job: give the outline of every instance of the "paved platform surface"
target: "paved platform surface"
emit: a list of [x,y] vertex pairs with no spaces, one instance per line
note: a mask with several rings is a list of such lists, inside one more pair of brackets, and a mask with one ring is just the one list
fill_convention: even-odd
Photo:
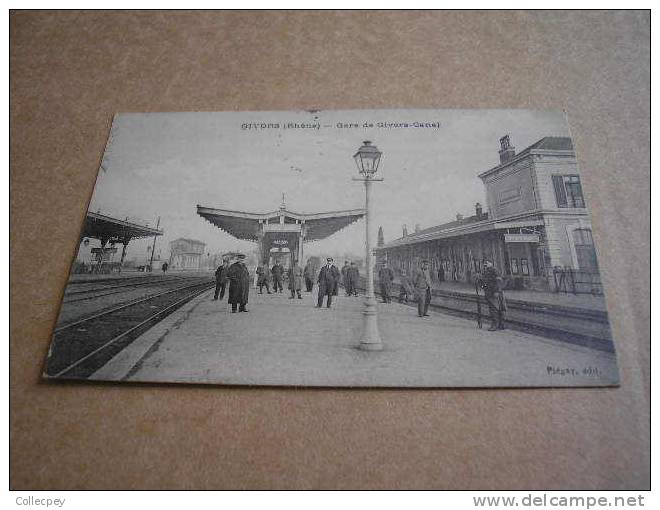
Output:
[[213,301],[211,291],[198,297],[137,339],[90,378],[101,380],[277,385],[327,386],[503,387],[512,386],[597,386],[618,384],[615,355],[510,330],[491,332],[477,328],[475,322],[432,312],[429,318],[418,318],[415,308],[395,303],[378,305],[379,325],[385,348],[382,352],[363,352],[357,348],[362,325],[363,298],[339,296],[332,309],[315,309],[315,293],[303,294],[304,299],[289,300],[287,294],[260,295],[251,288],[249,313],[230,314],[226,302]]

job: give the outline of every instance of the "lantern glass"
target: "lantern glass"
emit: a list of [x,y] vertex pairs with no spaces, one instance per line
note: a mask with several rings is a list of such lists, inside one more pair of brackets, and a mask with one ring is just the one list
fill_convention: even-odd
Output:
[[376,146],[371,145],[371,141],[364,141],[363,144],[354,156],[354,159],[359,172],[366,176],[374,175],[377,171],[382,153],[378,150]]

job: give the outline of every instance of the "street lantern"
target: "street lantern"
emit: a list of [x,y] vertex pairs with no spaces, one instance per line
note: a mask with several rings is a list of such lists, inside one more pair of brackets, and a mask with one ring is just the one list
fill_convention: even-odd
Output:
[[381,153],[376,146],[371,145],[372,141],[364,141],[362,145],[353,157],[356,163],[359,173],[366,177],[371,176],[377,172],[382,153]]
[[364,320],[364,329],[359,348],[368,351],[381,351],[383,347],[378,328],[377,319],[377,306],[374,292],[373,279],[373,255],[371,249],[372,226],[370,218],[371,214],[371,184],[375,181],[380,181],[384,179],[375,177],[382,154],[370,141],[365,141],[353,157],[356,163],[359,172],[362,177],[352,179],[364,182],[365,188],[365,222],[366,226],[365,239],[366,287],[363,316]]

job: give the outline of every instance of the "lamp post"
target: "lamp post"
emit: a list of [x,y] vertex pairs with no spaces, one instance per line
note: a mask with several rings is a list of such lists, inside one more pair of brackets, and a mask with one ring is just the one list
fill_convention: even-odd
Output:
[[352,179],[364,182],[365,188],[366,212],[365,216],[366,230],[365,250],[366,274],[366,285],[365,308],[363,312],[364,320],[364,329],[359,348],[363,350],[374,351],[382,350],[383,346],[378,329],[377,318],[377,308],[373,283],[373,265],[371,249],[371,202],[370,198],[372,181],[383,181],[383,178],[375,178],[382,154],[370,141],[364,141],[362,146],[353,157],[356,163],[359,172],[362,177]]

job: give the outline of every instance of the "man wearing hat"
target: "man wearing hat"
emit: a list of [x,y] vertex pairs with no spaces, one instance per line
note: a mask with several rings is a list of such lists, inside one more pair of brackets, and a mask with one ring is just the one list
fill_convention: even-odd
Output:
[[392,285],[394,278],[394,273],[392,269],[388,267],[387,261],[383,261],[382,266],[378,273],[379,282],[380,284],[381,296],[383,303],[391,303],[391,291]]
[[228,268],[227,277],[230,283],[229,290],[229,296],[228,301],[232,307],[232,313],[236,313],[238,307],[238,312],[245,312],[249,311],[245,307],[248,301],[250,282],[250,277],[249,272],[243,261],[247,257],[243,254],[237,254],[235,262]]
[[333,264],[333,257],[327,257],[327,264],[322,267],[319,273],[318,280],[319,287],[317,307],[320,308],[323,306],[323,302],[324,296],[327,296],[327,308],[331,308],[332,296],[336,294],[340,278],[340,272]]
[[481,276],[477,278],[477,284],[483,289],[485,299],[488,305],[491,321],[491,325],[488,331],[494,331],[498,329],[504,329],[503,313],[501,304],[503,299],[501,287],[501,280],[491,260],[485,258],[484,263],[484,268]]
[[342,281],[344,285],[346,296],[350,296],[352,291],[351,289],[350,272],[350,261],[346,260],[341,270],[341,275]]
[[217,268],[215,272],[216,284],[214,296],[214,300],[218,300],[218,296],[222,300],[224,297],[227,281],[227,270],[228,272],[230,258],[229,255],[222,255],[222,264]]
[[420,268],[415,269],[412,279],[412,282],[417,300],[418,304],[418,317],[429,317],[428,310],[431,298],[431,280],[428,260],[422,260]]
[[274,265],[271,270],[272,279],[273,285],[273,289],[276,294],[279,291],[281,294],[283,290],[282,280],[283,282],[284,269],[277,259]]

